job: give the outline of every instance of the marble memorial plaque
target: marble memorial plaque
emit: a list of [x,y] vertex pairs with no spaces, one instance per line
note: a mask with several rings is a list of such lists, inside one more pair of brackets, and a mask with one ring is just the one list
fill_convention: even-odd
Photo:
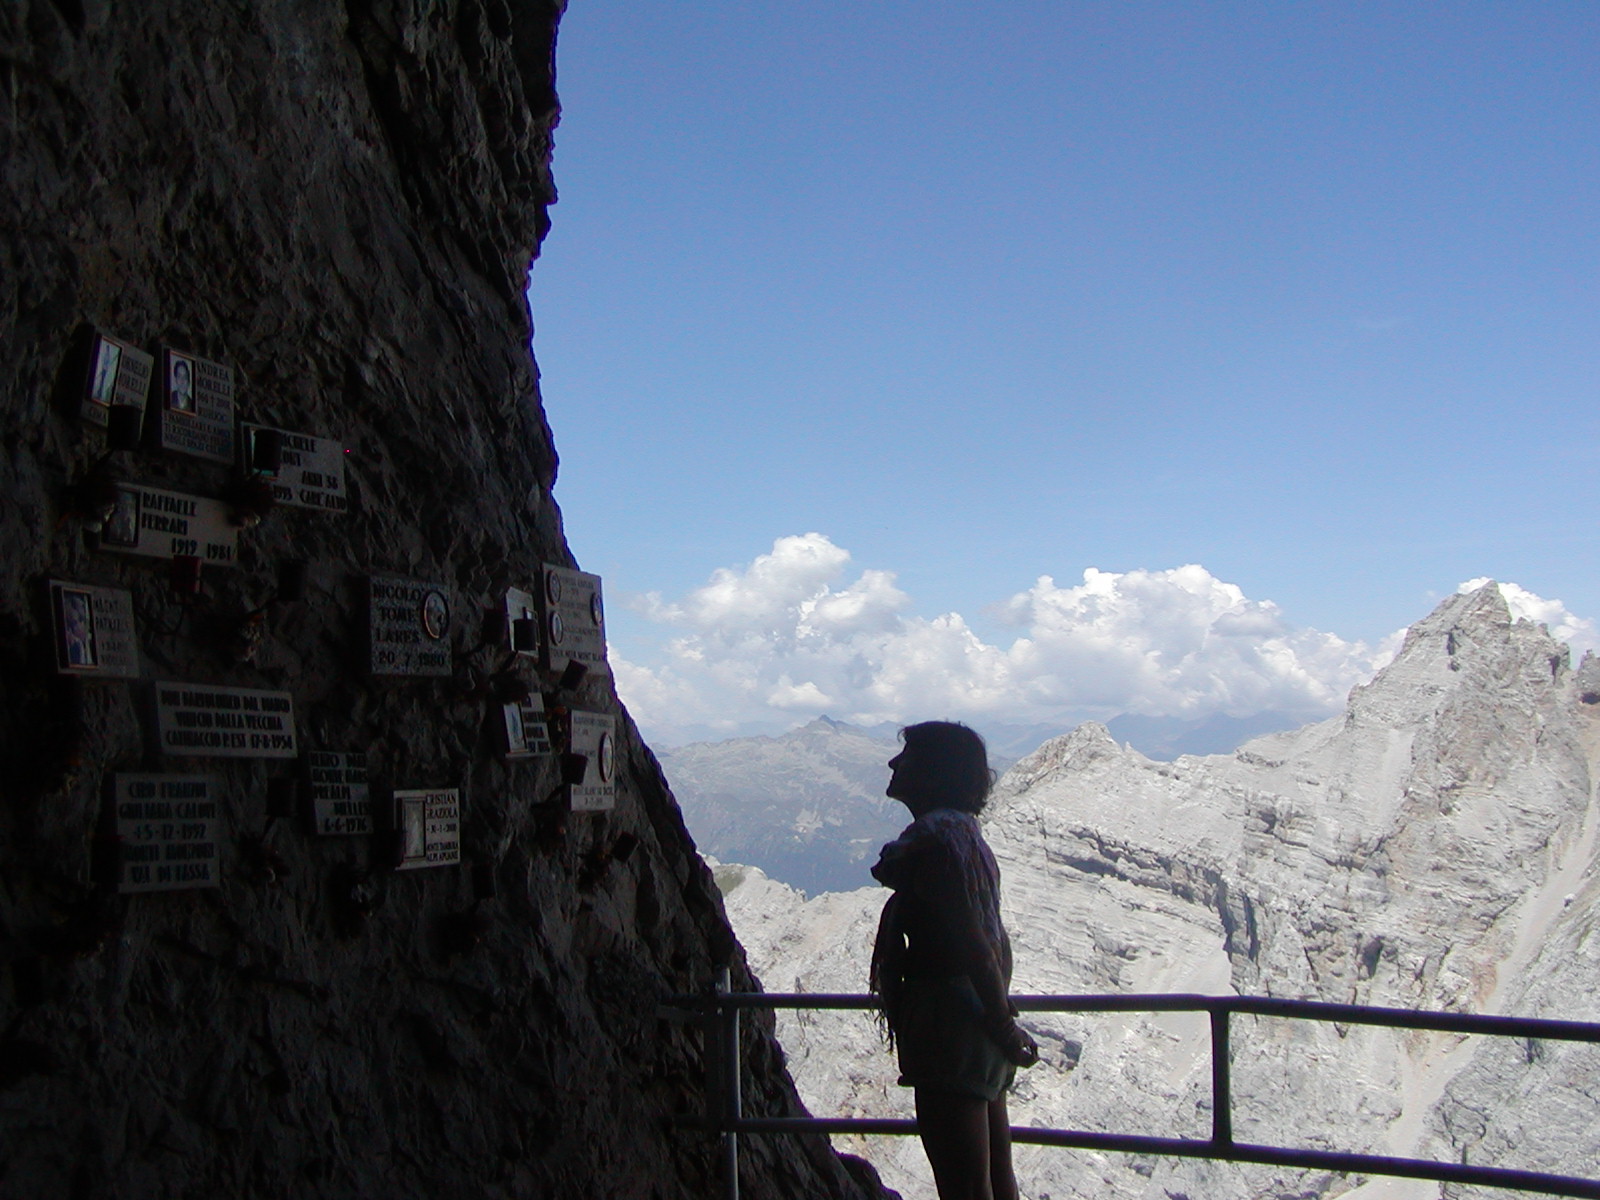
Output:
[[238,758],[293,758],[298,756],[292,695],[287,692],[221,687],[179,682],[156,683],[158,745],[162,754]]
[[546,648],[546,665],[550,670],[560,672],[573,660],[592,670],[603,670],[607,667],[601,582],[599,576],[546,564],[540,592]]
[[332,513],[345,513],[348,509],[344,448],[338,440],[274,429],[281,437],[280,466],[275,472],[265,472],[253,467],[256,434],[265,427],[246,423],[241,426],[241,453],[246,471],[271,481],[274,498],[280,504]]
[[100,533],[100,547],[116,552],[167,559],[184,555],[196,557],[209,564],[237,566],[238,529],[231,521],[228,506],[220,500],[166,491],[138,484],[117,484],[118,501]]
[[460,789],[422,790],[396,790],[393,798],[395,827],[401,832],[401,852],[397,870],[458,864],[460,860]]
[[[508,643],[510,648],[520,655],[537,656],[542,648],[542,639],[539,634],[542,623],[536,598],[531,592],[510,586],[507,590],[505,601]],[[518,621],[524,621],[525,641],[519,645],[518,634]],[[527,639],[527,634],[532,634],[531,639]]]
[[375,675],[426,676],[448,676],[452,669],[449,636],[452,619],[450,592],[446,585],[387,576],[374,576],[370,578],[369,609],[370,643],[370,670]]
[[122,844],[120,893],[136,893],[220,886],[219,849],[221,820],[216,781],[202,776],[154,774],[116,774],[113,778],[113,799],[117,834]]
[[139,672],[138,650],[131,593],[127,590],[51,580],[49,589],[57,673],[101,678],[138,678]]
[[511,759],[531,758],[550,754],[552,749],[542,695],[533,692],[525,701],[502,705],[503,725],[506,743],[506,758]]
[[614,808],[615,720],[613,715],[574,711],[571,715],[571,748],[574,753],[584,755],[588,761],[582,781],[570,786],[572,811],[591,811],[608,810]]
[[156,410],[155,441],[159,448],[230,465],[234,462],[235,405],[233,369],[226,365],[164,347],[161,356],[161,401]]
[[328,836],[369,834],[373,832],[373,811],[370,797],[365,753],[313,751],[304,755],[309,787],[312,829],[313,834]]
[[144,412],[155,363],[154,356],[127,342],[96,332],[92,340],[80,412],[81,418],[88,424],[102,428],[107,427],[109,410],[114,405],[126,405]]

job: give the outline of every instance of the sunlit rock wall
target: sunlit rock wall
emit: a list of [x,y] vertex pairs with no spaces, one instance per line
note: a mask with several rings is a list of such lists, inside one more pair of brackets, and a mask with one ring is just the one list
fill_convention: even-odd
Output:
[[[17,0],[0,8],[0,783],[0,1193],[6,1196],[494,1196],[703,1197],[715,1194],[714,1139],[678,1125],[704,1107],[701,1033],[657,1020],[658,997],[708,987],[718,961],[745,967],[662,778],[598,671],[563,702],[618,717],[616,809],[562,816],[554,761],[506,762],[485,700],[463,694],[479,612],[546,562],[573,565],[550,492],[557,465],[529,350],[526,270],[547,228],[557,2],[497,0],[111,4],[106,0]],[[67,499],[99,460],[105,439],[71,412],[73,346],[88,325],[150,350],[165,342],[233,366],[243,418],[344,443],[351,511],[340,515],[279,507],[241,535],[237,568],[206,567],[202,596],[182,605],[169,597],[166,563],[92,549]],[[268,780],[294,773],[282,760],[165,758],[149,749],[151,682],[158,678],[292,693],[302,749],[365,750],[376,796],[407,786],[463,789],[462,865],[398,873],[383,869],[378,838],[311,837],[296,820],[267,821]],[[140,770],[211,774],[221,788],[220,888],[127,896],[93,882],[107,774]],[[365,577],[378,572],[444,582],[455,594],[455,678],[378,680],[366,671]],[[44,589],[50,578],[131,590],[143,678],[79,683],[55,678]],[[822,1145],[765,1139],[746,1145],[746,1196],[855,1196],[852,1177]],[[222,494],[234,471],[199,459],[142,451],[115,455],[111,475],[202,497]],[[793,1095],[768,1033],[746,1033],[748,1107],[788,1113]],[[282,558],[310,562],[304,599],[270,607],[253,662],[240,661],[238,619],[272,595]]]

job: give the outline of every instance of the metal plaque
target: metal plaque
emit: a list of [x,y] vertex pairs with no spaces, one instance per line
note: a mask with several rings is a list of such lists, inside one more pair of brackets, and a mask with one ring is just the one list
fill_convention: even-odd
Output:
[[221,820],[216,781],[206,777],[162,774],[118,774],[113,777],[113,797],[117,835],[121,843],[121,872],[117,890],[123,894],[220,886],[219,851]]
[[600,576],[545,564],[540,594],[546,647],[546,666],[553,671],[563,671],[572,660],[592,670],[603,670],[607,667],[601,582]]
[[49,582],[49,598],[54,634],[54,647],[57,673],[106,678],[138,678],[139,672],[138,650],[131,591],[53,580]]
[[163,754],[239,758],[295,758],[297,750],[292,694],[286,692],[220,687],[178,682],[156,683],[158,746]]
[[[271,481],[274,498],[279,504],[333,513],[348,512],[344,447],[336,440],[245,423],[241,427],[241,453],[246,472]],[[278,434],[281,442],[280,464],[276,470],[263,470],[257,465],[256,440],[258,433],[265,429]]]
[[458,864],[460,860],[460,789],[427,790],[398,790],[393,794],[395,827],[401,833],[401,853],[396,868],[400,870]]
[[155,412],[155,442],[160,448],[225,464],[234,463],[235,400],[233,368],[164,346],[161,358],[161,401]]
[[238,529],[231,521],[228,506],[219,500],[177,493],[135,484],[117,484],[118,499],[100,534],[100,547],[122,553],[168,559],[180,556],[194,556],[209,564],[237,566]]
[[313,834],[329,836],[369,834],[373,832],[373,811],[370,797],[365,753],[313,751],[303,755],[309,787],[312,830]]
[[374,675],[426,676],[448,676],[452,670],[449,635],[453,617],[450,591],[446,585],[386,576],[374,576],[370,578],[369,609],[370,645],[370,669]]
[[552,748],[542,695],[534,693],[523,701],[502,706],[503,726],[506,745],[506,758],[521,759],[549,755]]
[[108,423],[109,409],[114,405],[126,405],[144,411],[155,364],[154,356],[127,342],[96,332],[91,343],[80,413],[86,423],[103,429]]
[[615,766],[615,718],[609,714],[572,711],[571,716],[571,752],[587,757],[583,780],[570,786],[571,806],[572,811],[595,811],[613,809],[615,801],[613,777]]

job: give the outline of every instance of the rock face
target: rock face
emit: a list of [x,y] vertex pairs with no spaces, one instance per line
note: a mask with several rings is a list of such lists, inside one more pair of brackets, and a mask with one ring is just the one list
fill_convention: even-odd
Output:
[[[708,871],[696,856],[660,773],[598,670],[561,700],[618,719],[615,810],[564,814],[555,760],[506,761],[497,748],[486,701],[465,694],[480,614],[547,564],[573,565],[550,492],[557,464],[529,351],[526,269],[547,227],[556,19],[554,0],[489,0],[122,4],[95,0],[19,0],[0,9],[0,731],[0,1196],[577,1196],[697,1198],[716,1194],[714,1140],[676,1122],[704,1110],[701,1032],[656,1019],[658,997],[708,988],[718,962],[747,978]],[[174,600],[164,562],[94,549],[72,502],[96,476],[106,437],[77,418],[75,351],[88,325],[147,350],[163,343],[233,367],[243,419],[341,441],[347,452],[349,513],[277,508],[241,534],[237,567],[205,567],[200,597]],[[294,822],[267,820],[268,781],[294,774],[290,763],[260,759],[172,759],[150,749],[152,680],[287,691],[294,697],[301,748],[366,752],[374,788],[460,788],[463,865],[393,874],[371,837],[311,837]],[[96,882],[94,840],[107,821],[106,777],[131,770],[211,775],[220,793],[220,888],[129,896]],[[379,679],[366,671],[365,578],[376,573],[439,581],[453,594],[452,679]],[[45,591],[49,578],[131,592],[141,678],[95,682],[56,677]],[[747,1140],[746,1196],[874,1196],[819,1142]],[[228,465],[144,450],[118,452],[98,473],[205,498],[237,485]],[[791,1113],[796,1103],[770,1030],[749,1022],[744,1045],[749,1109]],[[309,562],[304,598],[269,607],[253,657],[239,652],[240,618],[273,595],[282,559]]]
[[[1593,983],[1600,954],[1595,778],[1600,728],[1592,661],[1569,670],[1566,648],[1530,622],[1513,622],[1496,587],[1452,598],[1412,629],[1393,665],[1352,695],[1344,717],[1251,742],[1232,755],[1153,763],[1089,724],[1025,757],[1001,780],[985,823],[1002,870],[1020,992],[1227,992],[1454,1011],[1600,1021]],[[1600,1156],[1600,1119],[1592,1093],[1600,1052],[1590,1046],[1238,1019],[1234,1028],[1234,1130],[1240,1141],[1406,1155],[1589,1175]],[[1023,1076],[1012,1104],[1017,1123],[1203,1138],[1210,1127],[1208,1033],[1203,1017],[1039,1017],[1031,1018],[1045,1061]],[[860,991],[881,890],[802,899],[748,876],[729,892],[729,910],[766,986]],[[1226,1196],[1335,1195],[1357,1186],[1362,1197],[1436,1197],[1437,1185],[1024,1148],[1017,1157],[1026,1195]],[[814,1111],[890,1111],[907,1106],[863,1018],[813,1015],[779,1022],[800,1086]],[[870,1148],[890,1184],[913,1187],[926,1173],[914,1144]]]

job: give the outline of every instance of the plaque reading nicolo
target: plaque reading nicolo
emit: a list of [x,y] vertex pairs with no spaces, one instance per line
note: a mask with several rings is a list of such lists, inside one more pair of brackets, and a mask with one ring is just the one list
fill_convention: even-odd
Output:
[[553,751],[542,696],[536,692],[523,701],[502,705],[502,713],[507,759],[522,759],[548,755]]
[[135,893],[219,886],[219,848],[221,821],[215,781],[207,777],[159,774],[118,774],[113,777],[113,797],[117,835],[121,843],[121,876],[117,885],[120,893]]
[[373,813],[368,784],[366,757],[365,753],[313,751],[303,755],[309,787],[312,831],[316,835],[331,836],[370,834],[373,830]]
[[400,833],[401,852],[395,869],[410,869],[458,864],[460,860],[460,789],[438,790],[403,790],[393,793],[395,827]]
[[127,590],[51,580],[48,584],[57,673],[106,678],[137,678],[140,672],[131,593]]
[[103,428],[108,424],[110,408],[114,405],[124,405],[137,408],[143,414],[154,370],[155,357],[127,342],[96,332],[92,340],[80,412],[82,420],[91,425]]
[[386,576],[373,576],[370,580],[370,669],[374,675],[423,676],[448,676],[452,669],[448,635],[453,621],[450,593],[445,585]]
[[578,661],[593,671],[606,668],[606,649],[600,576],[546,564],[543,569],[543,577],[540,594],[546,645],[546,664],[552,671],[563,671],[570,661]]
[[538,657],[542,642],[539,632],[542,624],[537,600],[533,592],[510,586],[506,591],[505,606],[507,625],[507,636],[511,650],[520,655]]
[[158,746],[163,754],[239,758],[294,758],[297,751],[292,695],[287,692],[218,687],[180,682],[156,683]]
[[160,364],[161,398],[157,411],[155,443],[163,449],[226,464],[233,464],[235,419],[234,376],[230,366],[163,347]]
[[238,531],[231,521],[228,506],[221,501],[132,484],[118,484],[116,505],[100,530],[100,547],[116,552],[167,559],[183,556],[199,557],[205,563],[235,566],[238,560]]
[[573,752],[587,757],[584,779],[570,786],[571,806],[572,811],[591,811],[608,810],[614,808],[615,722],[613,715],[574,711],[571,715],[571,747]]
[[[245,423],[241,427],[241,453],[246,468],[259,477],[270,480],[274,497],[279,504],[332,513],[348,512],[344,449],[340,441]],[[264,429],[276,433],[281,441],[280,464],[275,472],[257,469],[256,439]]]

